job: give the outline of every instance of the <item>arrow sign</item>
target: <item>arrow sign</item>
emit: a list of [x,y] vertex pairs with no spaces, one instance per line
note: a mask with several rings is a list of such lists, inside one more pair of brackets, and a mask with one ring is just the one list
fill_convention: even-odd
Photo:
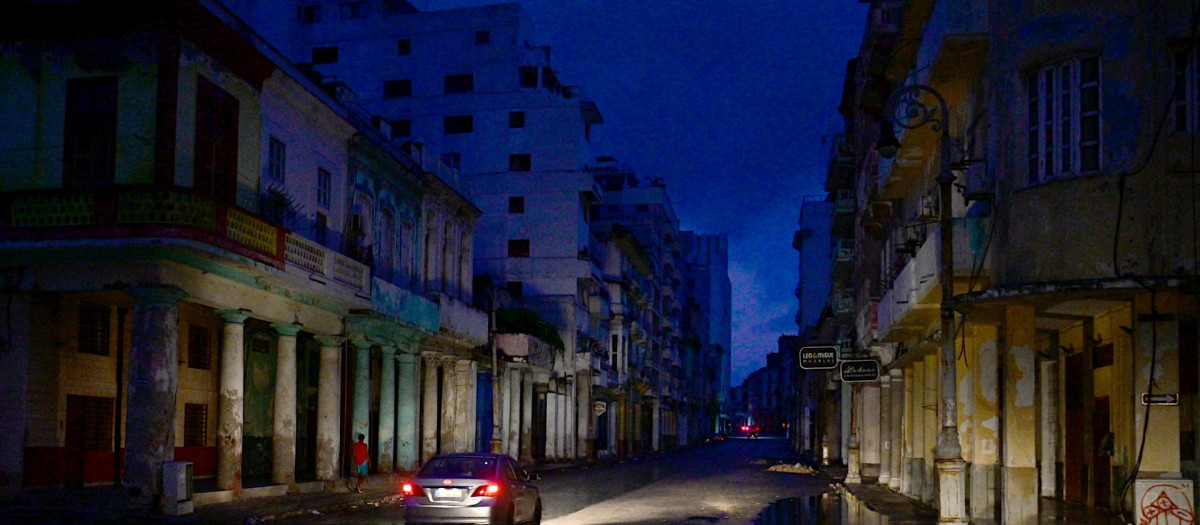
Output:
[[838,348],[833,346],[808,346],[800,348],[799,355],[799,361],[801,368],[810,370],[823,369],[832,369],[836,367],[838,362]]
[[1141,396],[1141,402],[1143,406],[1152,405],[1157,405],[1174,406],[1179,404],[1179,397],[1178,393],[1158,394],[1149,394],[1143,393]]
[[853,359],[841,361],[841,380],[847,382],[868,382],[878,380],[880,373],[880,366],[878,361],[871,359]]

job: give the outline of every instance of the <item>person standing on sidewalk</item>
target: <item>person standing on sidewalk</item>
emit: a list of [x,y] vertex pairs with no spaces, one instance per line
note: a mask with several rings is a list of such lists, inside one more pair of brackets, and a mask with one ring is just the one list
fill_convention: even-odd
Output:
[[352,445],[352,454],[354,469],[355,485],[349,488],[354,492],[363,493],[363,484],[367,476],[369,463],[369,453],[367,444],[364,442],[365,436],[361,433],[357,435],[357,442]]

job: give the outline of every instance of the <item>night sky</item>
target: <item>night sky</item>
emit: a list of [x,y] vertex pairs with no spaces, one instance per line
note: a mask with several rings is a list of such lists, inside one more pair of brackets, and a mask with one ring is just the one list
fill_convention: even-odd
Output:
[[[663,177],[683,229],[730,235],[730,273],[733,289],[733,387],[766,363],[764,355],[775,350],[779,335],[796,333],[798,253],[790,246],[803,195],[822,194],[830,135],[844,131],[837,110],[847,61],[857,55],[865,25],[868,4],[852,0],[526,0],[521,2],[534,28],[530,44],[552,46],[552,64],[565,84],[582,86],[586,97],[596,102],[605,121],[594,133],[593,153],[613,156],[642,176]],[[500,3],[483,0],[409,0],[421,11]]]

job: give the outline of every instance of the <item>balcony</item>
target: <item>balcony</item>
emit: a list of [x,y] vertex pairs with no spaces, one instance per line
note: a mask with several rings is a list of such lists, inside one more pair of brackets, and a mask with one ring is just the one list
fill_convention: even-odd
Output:
[[939,0],[934,4],[932,13],[924,25],[923,38],[917,58],[917,69],[928,69],[930,78],[969,78],[980,73],[987,54],[989,25],[988,18],[988,2],[984,0]]
[[854,239],[841,238],[835,241],[832,254],[832,270],[831,275],[833,280],[838,281],[849,277],[854,268]]
[[470,346],[479,346],[486,344],[488,331],[488,314],[466,303],[450,296],[443,294],[435,294],[439,313],[439,326],[442,333],[447,334]]
[[[941,301],[940,265],[941,242],[940,235],[935,234],[927,237],[915,254],[903,267],[880,302],[878,309],[878,333],[881,340],[891,342],[899,342],[915,333],[925,333],[938,320]],[[986,235],[987,218],[955,218],[953,228],[954,242],[955,294],[965,293],[974,278],[978,287],[987,283],[986,265],[982,266],[980,275],[973,275],[974,267],[978,266],[984,244],[978,241]]]
[[501,353],[515,361],[528,363],[533,366],[549,369],[553,368],[555,351],[553,346],[532,335],[515,333],[503,333],[494,335],[494,342]]
[[[189,241],[203,243],[281,269],[285,268],[287,231],[271,224],[249,211],[221,203],[185,188],[159,188],[127,186],[77,190],[22,191],[0,194],[0,241],[17,242],[36,242],[104,240],[116,239],[129,244],[150,240],[158,242]],[[340,277],[359,283],[352,269]],[[326,264],[315,260],[296,260],[311,265]]]
[[856,169],[856,159],[853,144],[848,136],[844,134],[838,134],[834,136],[830,147],[825,191],[834,191],[851,186]]
[[363,293],[370,289],[371,273],[367,266],[346,256],[289,231],[285,240],[285,257],[289,272],[297,269],[307,272],[310,279],[319,282],[333,281]]

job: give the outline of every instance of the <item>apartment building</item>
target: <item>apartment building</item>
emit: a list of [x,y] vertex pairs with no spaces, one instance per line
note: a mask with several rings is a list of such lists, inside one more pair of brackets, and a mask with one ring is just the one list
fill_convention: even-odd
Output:
[[851,452],[851,473],[938,506],[942,522],[1036,523],[1039,504],[1054,500],[1120,512],[1130,519],[1192,505],[1196,475],[1197,300],[1195,122],[1195,6],[1184,2],[1166,2],[1149,9],[1113,2],[1005,5],[973,1],[900,2],[872,1],[860,54],[851,64],[843,106],[852,162],[829,169],[830,188],[847,189],[847,164],[852,166],[856,230],[834,235],[853,241],[853,278],[834,272],[835,281],[854,288],[854,319],[844,325],[857,351],[870,353],[884,365],[882,379],[853,390],[858,451]]

